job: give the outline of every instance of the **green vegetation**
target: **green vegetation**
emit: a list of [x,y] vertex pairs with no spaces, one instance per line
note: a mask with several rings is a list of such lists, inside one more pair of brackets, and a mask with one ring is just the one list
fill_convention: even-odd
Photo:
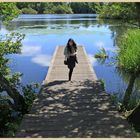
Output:
[[0,3],[0,18],[4,21],[9,21],[13,19],[14,18],[19,15],[20,11],[16,6],[16,4],[15,3],[11,3],[3,2],[5,3]]
[[51,10],[47,9],[42,13],[47,14],[52,14],[50,13],[56,14],[54,13],[61,14],[72,14],[73,12],[71,8],[67,5],[63,5],[65,4],[61,5],[63,4],[56,6],[52,5],[51,9],[50,7]]
[[[21,49],[22,45],[21,41],[24,39],[24,35],[17,33],[14,32],[1,37],[0,40],[0,94],[1,92],[0,99],[0,136],[14,136],[15,131],[18,126],[18,124],[24,114],[28,112],[36,96],[35,94],[36,90],[39,87],[35,84],[36,85],[31,85],[23,86],[21,83],[21,78],[22,74],[18,73],[12,73],[9,67],[8,66],[11,61],[12,60],[7,57],[7,55],[21,53]],[[2,20],[8,24],[8,22],[18,15],[19,11],[16,7],[15,3],[1,3],[0,6],[0,14],[2,18]]]
[[135,26],[140,27],[140,4],[139,2],[129,3],[113,3],[109,2],[111,3],[96,3],[96,12],[98,15],[99,19],[123,19],[125,22]]
[[[0,136],[14,136],[23,115],[29,111],[34,99],[36,98],[35,91],[38,85],[32,85],[22,86],[20,78],[21,80],[22,73],[15,73],[13,74],[8,66],[12,59],[7,58],[7,55],[12,54],[17,54],[21,53],[21,49],[22,45],[21,41],[24,39],[24,35],[17,33],[12,33],[0,38],[0,93],[7,92],[6,96],[0,96]],[[25,2],[21,2],[19,3],[0,3],[0,17],[3,22],[7,22],[18,16],[21,12],[25,14],[60,14],[83,13],[98,13],[100,18],[123,19],[129,19],[133,19],[137,18],[136,20],[140,26],[140,3],[90,3],[86,2],[78,3],[64,3],[60,2],[52,3],[39,2],[35,3]],[[127,89],[126,89],[122,104],[122,108],[126,110],[134,109],[135,114],[131,120],[138,120],[140,112],[137,116],[136,112],[139,112],[140,108],[139,101],[133,94],[134,85],[137,79],[140,75],[140,29],[133,29],[127,30],[128,28],[121,27],[117,28],[113,26],[109,26],[110,30],[113,32],[112,36],[117,39],[119,50],[117,58],[117,67],[122,71],[130,76]],[[102,48],[94,57],[101,60],[102,64],[106,58],[108,58],[106,51]],[[101,80],[101,85],[105,86],[104,82],[105,81]],[[116,96],[112,96],[112,100],[116,100]],[[117,36],[113,33],[117,32]],[[119,107],[120,109],[120,102]]]
[[[96,4],[92,2],[78,2],[80,3],[74,2],[70,3],[62,2],[54,2],[56,3],[50,2],[31,2],[33,3],[29,2],[19,2],[15,4],[17,5],[16,6],[22,11],[23,11],[22,13],[32,14],[32,11],[35,10],[34,13],[36,10],[38,14],[64,14],[81,13],[95,13],[95,6]],[[27,9],[24,9],[25,8]]]
[[21,10],[23,14],[37,14],[37,11],[31,8],[22,8]]
[[104,64],[107,58],[109,57],[105,49],[103,48],[102,48],[98,51],[99,52],[94,55],[94,56],[100,64]]
[[136,79],[140,74],[140,47],[139,49],[140,43],[140,29],[130,29],[132,30],[128,30],[120,39],[119,45],[118,60],[118,65],[121,69],[126,72],[124,73],[129,73],[130,75],[130,80],[127,88],[125,94],[123,101],[123,107],[127,109],[129,109],[129,103],[131,95],[133,91],[134,84]]
[[[112,37],[119,48],[117,55],[118,56],[114,59],[117,63],[117,68],[121,74],[121,76],[124,80],[128,84],[122,100],[123,101],[119,100],[117,96],[112,96],[112,101],[116,103],[117,108],[125,114],[127,114],[126,116],[136,131],[140,132],[140,123],[139,119],[140,111],[140,104],[139,106],[140,101],[139,97],[136,91],[137,81],[137,80],[140,76],[140,28],[139,30],[140,24],[140,14],[139,16],[140,8],[140,3],[124,3],[126,4],[120,3],[109,3],[103,4],[99,3],[101,4],[97,4],[96,9],[97,7],[97,12],[99,15],[100,20],[99,21],[99,25],[101,25],[110,22],[109,20],[105,20],[105,18],[109,18],[113,19],[117,22],[118,21],[114,19],[126,19],[122,21],[125,22],[125,26],[121,27],[116,25],[117,26],[111,26],[109,27],[112,32]],[[129,25],[134,25],[132,26]]]
[[97,52],[99,53],[96,53],[94,57],[97,58],[108,58],[108,55],[105,49],[103,48],[102,48]]
[[103,89],[104,91],[105,89],[105,81],[103,79],[99,79],[98,82],[100,82],[101,86]]
[[90,2],[77,2],[79,3],[75,2],[71,2],[73,3],[69,3],[70,6],[74,14],[75,13],[96,13],[95,7],[96,5],[96,3]]
[[100,4],[100,3],[96,5],[97,11],[98,15],[99,13],[99,18],[103,18],[118,19],[132,19],[136,17],[137,16],[136,13],[136,7],[135,3],[108,3]]

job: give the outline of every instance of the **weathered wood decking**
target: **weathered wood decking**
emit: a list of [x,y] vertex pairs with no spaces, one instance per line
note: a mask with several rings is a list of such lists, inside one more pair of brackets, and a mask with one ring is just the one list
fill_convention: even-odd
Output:
[[72,81],[74,82],[67,82],[68,76],[68,71],[67,67],[63,63],[64,59],[63,52],[64,47],[58,47],[55,52],[46,78],[44,82],[45,85],[42,92],[39,96],[35,101],[31,110],[29,114],[25,115],[22,122],[19,130],[17,133],[16,137],[68,137],[102,137],[133,137],[132,131],[131,131],[130,127],[125,119],[120,116],[116,109],[114,105],[112,105],[110,97],[104,91],[100,83],[97,79],[94,71],[89,61],[84,48],[79,46],[78,49],[78,57],[79,63],[74,70]]
[[[65,64],[64,66],[64,57],[63,53],[64,47],[60,46],[62,47],[57,47],[54,53],[54,55],[52,59],[52,62],[50,67],[46,78],[44,82],[46,83],[57,80],[67,80],[68,78],[68,70],[66,66]],[[76,67],[76,68],[73,73],[72,79],[75,80],[81,80],[90,79],[94,81],[97,80],[95,72],[94,72],[92,67],[87,57],[84,47],[80,46],[79,45],[78,54],[79,63]]]

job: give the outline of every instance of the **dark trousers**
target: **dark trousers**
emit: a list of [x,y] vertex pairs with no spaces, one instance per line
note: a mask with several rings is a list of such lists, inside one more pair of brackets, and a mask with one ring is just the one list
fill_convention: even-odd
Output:
[[72,73],[73,72],[73,68],[70,68],[69,71],[69,81],[71,81]]

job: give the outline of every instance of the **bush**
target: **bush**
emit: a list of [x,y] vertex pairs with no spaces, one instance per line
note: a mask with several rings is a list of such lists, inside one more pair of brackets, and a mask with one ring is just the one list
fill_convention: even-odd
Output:
[[95,54],[94,57],[97,58],[108,58],[108,55],[105,49],[103,48],[102,48],[98,51],[99,52]]
[[[21,122],[23,116],[22,112],[16,111],[11,108],[9,104],[9,101],[11,98],[3,96],[0,96],[0,137],[14,137],[17,130],[19,126],[19,125]],[[30,85],[27,85],[23,87],[22,88],[24,94],[23,98],[24,97],[26,105],[27,105],[28,109],[27,111],[29,112],[32,106],[33,102],[37,96],[36,94],[36,90],[38,90],[39,86],[38,84],[34,84]]]
[[37,96],[36,94],[36,90],[38,90],[39,86],[39,84],[30,84],[32,85],[27,85],[23,87],[22,88],[24,95],[25,102],[28,107],[28,112],[32,106],[33,102]]
[[9,123],[12,123],[14,118],[12,116],[13,111],[8,104],[7,100],[8,102],[8,100],[3,97],[0,97],[0,138],[2,136],[6,136],[7,132],[8,134],[9,128]]
[[23,14],[37,14],[37,11],[31,8],[22,8],[21,10]]
[[73,13],[71,8],[65,5],[58,5],[58,6],[54,8],[54,12],[57,14],[69,14]]

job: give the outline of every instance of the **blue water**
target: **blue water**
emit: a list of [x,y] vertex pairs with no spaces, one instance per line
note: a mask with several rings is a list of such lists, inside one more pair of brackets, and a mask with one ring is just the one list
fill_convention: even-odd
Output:
[[[116,33],[120,25],[123,28],[123,23],[119,21],[115,21],[103,23],[104,24],[99,24],[98,20],[95,14],[72,14],[70,15],[21,15],[10,23],[10,26],[2,26],[0,30],[0,34],[3,34],[15,31],[26,35],[24,40],[22,42],[23,45],[22,50],[22,54],[18,55],[10,55],[13,61],[10,65],[13,72],[20,72],[24,74],[22,80],[22,84],[28,84],[33,82],[37,82],[42,83],[47,73],[48,68],[54,51],[57,45],[65,45],[69,38],[73,38],[76,42],[78,44],[85,46],[86,51],[90,59],[94,69],[97,75],[98,79],[104,79],[106,86],[106,90],[108,93],[121,92],[125,89],[126,85],[122,78],[117,72],[114,66],[102,65],[94,58],[94,54],[98,52],[101,47],[104,47],[108,53],[110,57],[114,56],[114,52],[117,48],[114,42],[114,37],[111,36]],[[116,31],[111,31],[112,27],[114,27]],[[121,24],[118,26],[115,25]]]

